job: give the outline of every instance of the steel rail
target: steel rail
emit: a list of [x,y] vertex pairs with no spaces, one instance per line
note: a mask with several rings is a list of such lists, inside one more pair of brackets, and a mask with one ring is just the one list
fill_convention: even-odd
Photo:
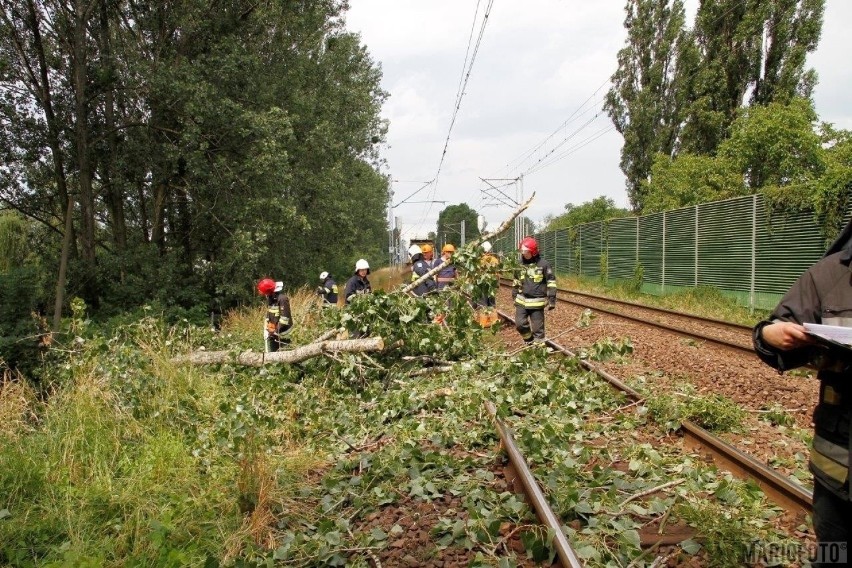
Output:
[[583,565],[571,547],[561,527],[561,523],[552,510],[532,473],[526,463],[525,459],[515,443],[510,430],[497,415],[496,406],[490,401],[486,401],[485,406],[493,418],[503,446],[509,458],[511,464],[517,473],[525,494],[528,498],[540,522],[554,533],[553,545],[562,566],[566,568],[582,568]]
[[[749,353],[754,353],[753,347],[748,347],[723,339],[705,335],[680,328],[630,315],[569,299],[557,296],[558,301],[575,305],[643,324],[649,325],[681,335],[704,341],[707,341]],[[683,317],[693,317],[685,314],[677,314]],[[653,310],[657,308],[647,308]]]
[[[683,421],[680,431],[684,438],[686,447],[694,451],[701,450],[712,458],[717,467],[726,469],[739,478],[754,481],[764,491],[768,498],[783,508],[796,514],[805,513],[810,514],[812,509],[812,494],[800,485],[781,475],[773,469],[767,466],[690,421]],[[604,379],[618,390],[623,392],[633,401],[644,399],[639,392],[629,387],[619,379],[604,370],[597,367],[560,344],[548,339],[544,342],[554,349],[568,356],[577,358],[582,367]],[[498,310],[499,316],[507,321],[515,322],[508,314]]]

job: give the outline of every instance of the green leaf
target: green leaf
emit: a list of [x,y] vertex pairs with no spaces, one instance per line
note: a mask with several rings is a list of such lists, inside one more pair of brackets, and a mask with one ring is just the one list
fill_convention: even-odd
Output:
[[598,550],[594,547],[590,545],[586,545],[579,548],[575,549],[577,556],[584,560],[600,560],[601,556]]
[[697,542],[691,539],[688,539],[681,542],[680,546],[684,552],[691,555],[695,555],[701,550],[702,546]]

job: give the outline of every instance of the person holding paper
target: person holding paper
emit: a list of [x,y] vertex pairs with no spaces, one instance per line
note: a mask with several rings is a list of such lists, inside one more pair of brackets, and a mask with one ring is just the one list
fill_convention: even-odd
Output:
[[815,566],[823,565],[825,552],[830,543],[843,543],[843,550],[847,551],[852,523],[852,504],[850,500],[850,422],[852,418],[852,351],[841,345],[835,347],[820,345],[803,324],[808,323],[852,328],[852,220],[822,258],[808,269],[791,287],[767,320],[759,322],[754,328],[753,341],[756,352],[763,361],[781,372],[808,364],[817,369],[820,382],[820,397],[814,413],[815,430],[809,466],[814,476],[813,523],[818,543]]

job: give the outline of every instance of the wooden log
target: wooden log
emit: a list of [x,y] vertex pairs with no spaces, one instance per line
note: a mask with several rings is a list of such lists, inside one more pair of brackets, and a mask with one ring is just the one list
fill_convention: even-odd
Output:
[[359,339],[322,341],[301,346],[291,350],[286,350],[270,353],[263,353],[248,351],[238,354],[228,351],[197,351],[173,358],[174,363],[187,363],[195,365],[230,363],[257,367],[273,363],[293,364],[327,353],[380,351],[384,349],[384,343],[382,337],[372,337]]

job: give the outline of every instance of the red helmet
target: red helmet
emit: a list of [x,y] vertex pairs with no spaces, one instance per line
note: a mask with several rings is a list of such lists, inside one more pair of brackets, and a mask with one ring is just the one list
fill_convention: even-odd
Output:
[[260,280],[257,286],[258,292],[263,295],[269,295],[274,293],[276,285],[272,279],[268,278],[263,278],[265,279]]
[[530,236],[526,237],[520,242],[519,249],[522,252],[527,251],[533,256],[537,256],[539,253],[537,241],[533,237]]

